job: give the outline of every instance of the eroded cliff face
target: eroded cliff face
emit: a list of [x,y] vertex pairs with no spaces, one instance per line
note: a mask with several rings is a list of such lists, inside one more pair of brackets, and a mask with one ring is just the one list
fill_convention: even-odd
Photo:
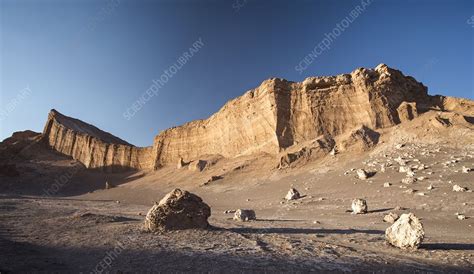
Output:
[[91,125],[70,117],[61,114],[55,110],[51,110],[47,121],[43,131],[43,141],[53,149],[63,154],[70,156],[84,164],[88,168],[96,168],[111,171],[123,169],[146,169],[152,167],[151,147],[147,148],[138,148],[118,138]]
[[336,136],[363,125],[373,129],[393,126],[406,118],[406,109],[400,114],[398,108],[403,102],[412,102],[415,109],[418,104],[422,109],[413,111],[422,112],[428,97],[427,88],[413,78],[404,76],[400,71],[389,68],[385,65],[380,65],[373,69],[358,69],[351,73],[337,76],[308,78],[301,83],[297,83],[275,78],[264,81],[260,86],[240,97],[229,102],[218,112],[206,120],[195,121],[181,126],[166,130],[158,135],[155,139],[152,153],[155,157],[155,167],[177,162],[182,157],[186,162],[195,159],[201,155],[219,154],[225,157],[231,157],[258,152],[277,154],[282,150],[306,141],[315,139],[322,135]]
[[[411,120],[429,109],[460,112],[474,117],[473,109],[474,103],[469,100],[438,96],[428,96],[426,87],[411,77],[382,64],[373,69],[359,68],[349,74],[325,77],[312,77],[298,83],[275,78],[264,81],[260,86],[227,103],[216,113],[207,119],[194,121],[183,125],[165,130],[156,136],[152,147],[139,148],[81,121],[62,115],[56,111],[51,111],[43,133],[43,139],[54,149],[82,162],[89,168],[117,168],[154,169],[170,164],[175,165],[179,162],[185,163],[211,156],[231,158],[243,155],[262,153],[281,155],[319,139],[329,140],[364,127],[373,130],[389,127]],[[332,148],[324,147],[325,151]]]

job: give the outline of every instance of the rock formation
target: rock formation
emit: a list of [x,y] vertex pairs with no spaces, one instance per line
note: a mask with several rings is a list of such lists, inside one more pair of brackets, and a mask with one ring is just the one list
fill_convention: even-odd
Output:
[[[82,121],[65,116],[54,110],[50,112],[43,134],[43,140],[52,148],[81,162],[88,168],[102,168],[107,170],[116,168],[155,169],[171,164],[181,167],[188,163],[190,169],[202,171],[208,164],[203,167],[203,161],[208,163],[210,159],[229,158],[258,153],[275,154],[278,167],[286,167],[298,160],[328,154],[336,146],[342,150],[367,150],[377,144],[379,134],[376,130],[394,126],[401,123],[409,122],[430,109],[437,109],[441,111],[455,111],[459,117],[451,117],[460,121],[464,114],[472,117],[474,113],[474,103],[470,100],[428,95],[427,88],[412,77],[404,75],[399,71],[382,64],[373,69],[359,68],[349,74],[325,77],[310,77],[299,83],[277,78],[266,80],[258,87],[227,103],[216,113],[207,119],[195,121],[163,131],[156,136],[152,146],[143,148],[136,147],[112,135]],[[447,120],[440,118],[439,123]]]
[[197,228],[206,228],[210,225],[207,220],[211,214],[211,209],[207,204],[203,202],[201,198],[194,194],[179,189],[175,189],[167,194],[159,203],[154,205],[147,213],[145,221],[145,229],[151,232],[159,231],[188,229]]
[[399,219],[388,228],[385,233],[387,242],[392,245],[403,249],[418,248],[423,240],[424,236],[424,231],[423,226],[418,218],[412,213],[408,213],[406,214],[402,214]]
[[142,169],[151,168],[150,148],[138,148],[118,138],[91,125],[76,119],[65,116],[53,109],[49,114],[46,124],[43,131],[43,141],[52,148],[57,151],[66,155],[70,156],[84,164],[88,168],[103,168],[111,170],[126,168]]

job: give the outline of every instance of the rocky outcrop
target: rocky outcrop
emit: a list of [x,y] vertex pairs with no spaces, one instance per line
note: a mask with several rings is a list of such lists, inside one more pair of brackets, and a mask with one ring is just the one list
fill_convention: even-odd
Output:
[[43,131],[43,142],[55,150],[63,154],[70,156],[84,164],[88,168],[98,168],[108,170],[114,170],[126,168],[141,169],[152,168],[151,148],[139,148],[132,145],[121,139],[99,129],[94,126],[73,118],[63,115],[54,109],[48,114],[48,119]]
[[207,119],[195,121],[163,131],[156,136],[151,147],[139,148],[93,126],[78,120],[62,115],[55,110],[51,111],[43,133],[43,138],[49,146],[61,153],[71,156],[83,163],[86,167],[112,169],[117,168],[156,169],[166,165],[178,163],[178,169],[189,163],[189,169],[201,171],[213,164],[207,157],[214,159],[228,158],[259,153],[275,154],[278,167],[287,167],[306,160],[328,154],[335,146],[342,151],[347,150],[357,150],[364,151],[377,145],[379,134],[377,130],[413,120],[427,110],[454,111],[460,115],[469,115],[468,119],[472,119],[473,102],[468,100],[438,96],[428,96],[426,87],[412,77],[404,75],[399,71],[382,64],[373,69],[359,68],[349,74],[325,77],[310,77],[299,83],[277,78],[266,80],[258,87],[227,103],[216,113]]

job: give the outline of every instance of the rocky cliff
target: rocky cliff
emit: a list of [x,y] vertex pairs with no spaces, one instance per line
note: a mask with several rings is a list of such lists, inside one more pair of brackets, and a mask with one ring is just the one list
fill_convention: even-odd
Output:
[[64,154],[69,155],[85,164],[88,168],[119,167],[142,169],[157,168],[169,164],[186,163],[209,155],[228,158],[257,153],[266,153],[274,155],[300,147],[304,143],[324,140],[325,146],[338,136],[359,130],[363,128],[374,130],[393,126],[415,118],[422,113],[431,109],[453,111],[474,116],[474,103],[469,100],[438,96],[428,96],[426,87],[411,77],[382,64],[373,69],[359,68],[349,74],[325,77],[310,77],[299,83],[277,78],[266,80],[258,87],[227,103],[216,113],[205,120],[198,120],[176,127],[165,130],[156,136],[152,147],[138,148],[112,135],[83,122],[60,114],[56,111],[51,111],[42,136],[52,148]]
[[139,148],[132,145],[121,139],[99,129],[94,126],[73,118],[63,115],[54,109],[49,112],[47,121],[43,131],[43,141],[53,149],[61,153],[72,157],[81,162],[88,168],[97,168],[109,170],[114,170],[126,168],[141,169],[151,168],[151,148]]
[[[282,150],[306,141],[315,139],[322,135],[335,136],[363,125],[373,129],[393,126],[401,122],[402,117],[411,116],[429,107],[427,88],[413,78],[405,76],[399,71],[390,68],[385,65],[379,65],[374,70],[361,68],[349,74],[327,77],[318,77],[308,78],[301,83],[297,83],[275,78],[264,81],[260,86],[229,102],[219,111],[208,119],[191,122],[182,126],[165,130],[154,139],[153,154],[155,158],[155,167],[177,162],[181,157],[186,161],[195,159],[201,155],[218,154],[229,157],[257,152],[276,154]],[[411,102],[413,108],[398,108],[405,102]]]

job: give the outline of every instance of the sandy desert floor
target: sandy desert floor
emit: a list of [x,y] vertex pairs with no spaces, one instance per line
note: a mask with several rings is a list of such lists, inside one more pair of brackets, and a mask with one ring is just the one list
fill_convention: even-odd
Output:
[[[44,191],[51,182],[51,174],[38,177],[36,170],[30,170],[27,181],[3,183],[0,199],[0,242],[2,253],[0,260],[1,272],[36,271],[95,272],[188,271],[240,272],[281,271],[308,271],[453,272],[471,273],[474,268],[474,208],[472,192],[452,192],[452,186],[457,184],[470,189],[474,188],[473,172],[463,174],[462,166],[474,168],[474,153],[468,148],[438,145],[420,145],[406,144],[403,148],[378,149],[368,154],[328,156],[322,160],[291,169],[264,171],[271,169],[265,158],[254,162],[245,158],[220,162],[209,170],[198,174],[170,167],[156,172],[142,173],[107,174],[82,170],[69,172],[70,181],[60,185],[60,189],[49,197]],[[209,230],[190,230],[156,234],[144,232],[141,227],[146,213],[153,203],[177,186],[197,194],[212,208]],[[390,224],[383,222],[383,216],[390,212],[413,212],[421,219],[427,235],[419,250],[407,251],[398,249],[385,244],[384,231]],[[408,186],[400,182],[406,175],[397,171],[399,166],[394,159],[399,156],[407,160],[410,166],[425,164],[427,169],[416,171],[416,177],[426,177]],[[257,215],[257,221],[245,222],[232,221],[232,215],[223,212],[237,208],[254,209]],[[349,212],[353,198],[364,198],[368,201],[369,213],[355,216]],[[286,201],[282,199],[291,186],[297,188],[304,197],[294,201]],[[366,180],[358,180],[353,168],[363,168],[377,173]],[[65,159],[54,163],[63,167],[74,168],[74,161]],[[211,175],[223,175],[223,179],[202,185]],[[117,186],[111,189],[102,189],[106,180]],[[391,163],[384,173],[379,170],[381,163]],[[459,221],[455,213],[466,215],[467,219]],[[391,182],[391,187],[382,187],[385,182]],[[408,189],[413,189],[414,193],[404,193]]]

